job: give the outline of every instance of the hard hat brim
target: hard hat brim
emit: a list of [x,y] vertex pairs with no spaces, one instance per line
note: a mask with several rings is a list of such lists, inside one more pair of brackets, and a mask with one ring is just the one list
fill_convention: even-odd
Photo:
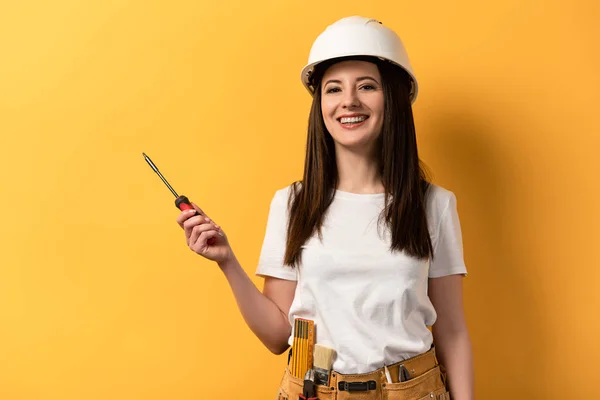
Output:
[[[349,54],[336,58],[340,61],[351,59],[354,57],[359,57],[370,56],[377,59],[388,62],[400,68],[410,76],[411,82],[411,92],[410,94],[411,104],[415,103],[418,93],[418,83],[416,77],[412,71],[388,58],[377,55],[370,55],[362,53],[360,54]],[[303,85],[312,96],[314,95],[314,89],[310,82],[310,77],[318,65],[328,61],[335,60],[335,59],[327,59],[315,61],[304,66],[301,71],[301,80]]]

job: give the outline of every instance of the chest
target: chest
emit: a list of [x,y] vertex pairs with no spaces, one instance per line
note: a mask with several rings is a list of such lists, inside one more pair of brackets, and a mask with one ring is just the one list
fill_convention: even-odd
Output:
[[299,271],[301,279],[315,281],[334,282],[349,290],[368,287],[396,290],[401,287],[421,285],[427,281],[429,261],[411,257],[402,252],[390,252],[391,235],[383,219],[380,218],[381,206],[369,204],[344,204],[330,210],[326,216],[322,230],[322,240],[315,234],[304,244],[302,251],[302,263]]

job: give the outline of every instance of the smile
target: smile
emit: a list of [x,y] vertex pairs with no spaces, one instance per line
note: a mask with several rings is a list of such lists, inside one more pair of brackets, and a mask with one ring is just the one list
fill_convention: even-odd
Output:
[[357,115],[355,116],[342,117],[338,118],[339,123],[340,121],[341,126],[345,128],[346,129],[353,129],[358,127],[362,125],[369,117],[370,116],[364,115]]

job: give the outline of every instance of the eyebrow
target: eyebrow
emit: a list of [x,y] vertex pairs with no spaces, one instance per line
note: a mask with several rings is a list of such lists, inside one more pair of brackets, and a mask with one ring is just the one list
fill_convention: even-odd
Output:
[[[365,80],[372,80],[379,84],[379,82],[374,78],[370,76],[362,76],[355,79],[359,82]],[[336,83],[341,84],[341,80],[331,79],[324,83],[326,84],[322,85],[325,86],[330,83]]]

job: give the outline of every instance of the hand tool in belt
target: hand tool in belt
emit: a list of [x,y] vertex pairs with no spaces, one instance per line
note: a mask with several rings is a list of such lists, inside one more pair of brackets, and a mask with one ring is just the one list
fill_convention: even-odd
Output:
[[318,400],[317,396],[316,398],[315,381],[314,383],[315,375],[313,369],[309,369],[306,373],[304,378],[303,393],[299,395],[299,400]]
[[399,367],[399,382],[404,382],[411,379],[411,376],[406,367],[402,364]]
[[329,386],[329,382],[333,361],[335,350],[331,349],[319,344],[314,344],[314,355],[313,366],[315,377],[315,384],[325,386]]
[[313,367],[315,332],[315,325],[314,321],[296,317],[294,327],[294,338],[291,353],[291,357],[289,361],[290,373],[295,377],[302,379],[306,373],[307,370]]

